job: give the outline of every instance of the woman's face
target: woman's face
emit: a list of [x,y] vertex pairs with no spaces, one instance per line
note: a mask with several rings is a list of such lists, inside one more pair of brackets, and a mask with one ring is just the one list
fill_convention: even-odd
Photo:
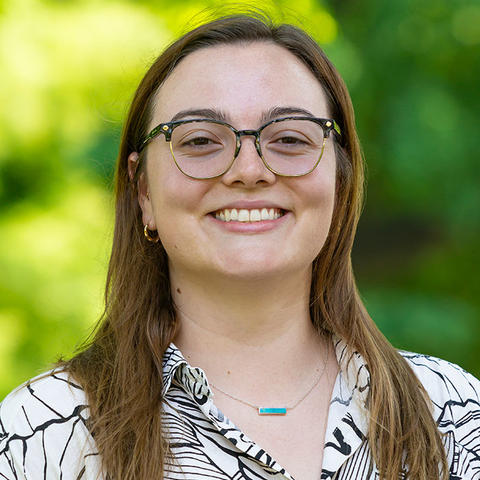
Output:
[[[254,146],[254,137],[244,135],[240,152],[229,171],[216,179],[196,180],[183,175],[174,164],[167,142],[161,134],[148,145],[146,176],[141,180],[139,198],[144,220],[152,230],[157,229],[162,243],[168,255],[172,274],[219,275],[238,278],[256,279],[295,273],[309,275],[312,262],[323,246],[331,223],[335,192],[335,159],[331,135],[327,141],[323,157],[314,171],[302,177],[279,177],[265,167]],[[317,80],[304,64],[284,48],[266,42],[210,47],[194,52],[181,61],[157,93],[150,129],[163,122],[169,121],[181,111],[209,109],[223,113],[229,123],[237,129],[257,129],[274,108],[303,109],[316,117],[329,118],[325,93]],[[257,222],[221,221],[214,213],[232,208],[249,210],[280,209],[283,215],[276,219]],[[186,114],[181,118],[200,118],[196,115]]]

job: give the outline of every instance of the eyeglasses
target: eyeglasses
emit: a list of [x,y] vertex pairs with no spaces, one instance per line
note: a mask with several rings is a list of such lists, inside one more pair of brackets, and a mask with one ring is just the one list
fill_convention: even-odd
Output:
[[173,160],[180,171],[187,176],[196,179],[209,179],[221,176],[229,170],[240,152],[242,136],[254,136],[256,150],[267,169],[279,176],[303,176],[313,171],[322,157],[327,139],[332,131],[340,138],[341,132],[336,120],[310,117],[284,117],[269,121],[256,130],[237,130],[226,122],[209,119],[191,119],[162,123],[154,128],[143,140],[138,151],[142,151],[150,141],[162,133],[169,144]]

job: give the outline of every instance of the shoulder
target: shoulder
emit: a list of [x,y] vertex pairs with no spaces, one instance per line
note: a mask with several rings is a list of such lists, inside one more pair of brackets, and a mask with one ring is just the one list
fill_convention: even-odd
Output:
[[85,466],[85,456],[96,455],[94,443],[88,429],[88,407],[84,391],[65,371],[53,370],[30,380],[10,393],[0,405],[0,473],[7,478],[44,478],[44,474],[49,478],[75,478]]
[[480,381],[472,375],[456,364],[431,356],[401,351],[400,353],[408,362],[424,387],[433,405],[433,416],[438,426],[439,431],[444,435],[443,439],[450,467],[451,478],[480,479]]
[[448,361],[432,356],[410,352],[401,351],[399,352],[409,364],[419,379],[434,404],[450,403],[450,405],[457,404],[466,407],[469,403],[474,407],[478,408],[480,404],[480,381],[472,375],[459,366]]
[[56,412],[61,416],[65,416],[72,406],[82,404],[86,406],[86,398],[83,390],[78,383],[73,380],[66,371],[59,370],[52,370],[29,380],[12,391],[0,404],[0,413],[5,420],[16,418],[18,411],[27,411],[35,415],[39,414],[46,409],[51,413]]

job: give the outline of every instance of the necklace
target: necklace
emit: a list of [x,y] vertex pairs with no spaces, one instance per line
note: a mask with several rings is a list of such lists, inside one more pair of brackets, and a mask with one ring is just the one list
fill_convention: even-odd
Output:
[[327,362],[328,356],[328,351],[327,353],[324,364],[322,370],[319,376],[314,383],[304,395],[295,403],[291,406],[279,407],[264,407],[257,405],[251,403],[234,396],[224,391],[211,383],[210,382],[210,386],[222,393],[228,397],[234,400],[257,410],[258,415],[286,415],[288,411],[295,409],[313,390],[318,384],[323,376],[326,369]]

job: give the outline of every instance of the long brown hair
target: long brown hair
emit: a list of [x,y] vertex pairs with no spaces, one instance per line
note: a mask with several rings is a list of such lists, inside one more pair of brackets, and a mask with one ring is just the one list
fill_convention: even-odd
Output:
[[150,121],[155,93],[178,63],[193,51],[210,46],[243,42],[272,42],[289,50],[313,72],[327,94],[330,113],[342,129],[342,140],[336,142],[337,178],[336,202],[329,235],[313,266],[310,300],[311,319],[320,333],[337,335],[345,340],[352,352],[357,351],[364,357],[370,373],[371,383],[367,405],[370,413],[368,440],[382,479],[394,480],[407,468],[410,479],[446,479],[448,468],[440,434],[431,413],[431,404],[424,389],[407,363],[382,335],[366,311],[357,292],[351,264],[351,251],[362,204],[364,179],[362,154],[355,129],[353,108],[348,92],[339,74],[313,39],[303,31],[291,25],[275,25],[267,18],[256,15],[230,15],[207,23],[187,33],[168,47],[153,64],[142,80],[134,96],[123,131],[116,173],[116,214],[114,236],[106,286],[104,314],[92,338],[79,354],[63,364],[84,387],[90,407],[92,431],[102,459],[103,468],[112,478],[149,480],[163,478],[163,467],[169,457],[168,440],[162,432],[162,356],[175,333],[175,310],[171,295],[166,253],[160,244],[149,243],[144,237],[141,212],[137,199],[136,183],[129,179],[127,162],[128,154],[138,150]]

